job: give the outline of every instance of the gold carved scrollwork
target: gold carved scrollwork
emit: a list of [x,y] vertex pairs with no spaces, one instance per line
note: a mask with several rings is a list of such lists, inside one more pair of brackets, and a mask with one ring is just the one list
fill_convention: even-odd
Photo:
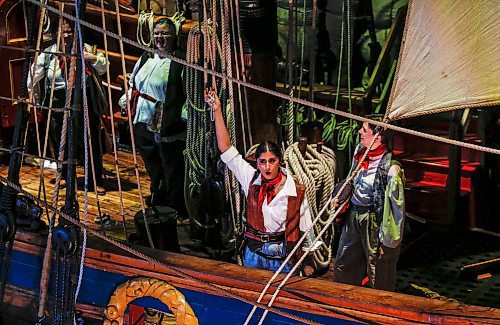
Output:
[[187,325],[198,324],[198,320],[192,309],[186,301],[184,295],[177,290],[176,288],[161,280],[148,277],[137,277],[129,280],[118,287],[112,295],[105,310],[105,314],[104,325],[123,325],[123,317],[129,303],[136,299],[143,297],[150,297],[158,299],[166,305],[174,315],[178,324]]

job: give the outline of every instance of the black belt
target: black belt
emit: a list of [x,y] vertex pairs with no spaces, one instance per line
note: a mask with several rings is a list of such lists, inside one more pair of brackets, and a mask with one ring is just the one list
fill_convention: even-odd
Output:
[[245,233],[245,237],[248,238],[256,240],[260,242],[266,243],[267,242],[277,242],[284,241],[285,239],[285,232],[267,233],[258,231],[249,227],[248,226]]
[[352,204],[351,208],[353,212],[354,211],[360,213],[364,213],[372,211],[372,209],[371,205],[369,206],[364,206],[356,205]]

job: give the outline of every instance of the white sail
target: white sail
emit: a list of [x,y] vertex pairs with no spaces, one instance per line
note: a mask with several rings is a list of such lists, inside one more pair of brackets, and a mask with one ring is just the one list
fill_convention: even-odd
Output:
[[399,58],[397,73],[393,84],[391,96],[386,114],[389,120],[393,120],[463,108],[500,105],[500,0],[412,0],[409,4],[404,36]]

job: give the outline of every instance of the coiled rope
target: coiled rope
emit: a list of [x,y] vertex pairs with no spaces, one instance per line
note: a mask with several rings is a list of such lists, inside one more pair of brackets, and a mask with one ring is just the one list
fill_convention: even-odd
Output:
[[[284,159],[287,167],[300,183],[306,186],[306,195],[313,221],[318,215],[320,208],[326,205],[333,191],[335,180],[336,160],[334,152],[329,148],[323,146],[320,153],[316,144],[308,145],[305,154],[304,158],[299,149],[298,143],[295,143],[288,147],[284,155]],[[322,244],[314,253],[315,268],[324,268],[328,267],[332,256],[331,247],[331,243],[333,239],[333,229],[330,229],[322,239]],[[315,236],[317,236],[327,221],[329,216],[333,214],[333,206],[329,206],[323,216],[316,223],[314,229]]]

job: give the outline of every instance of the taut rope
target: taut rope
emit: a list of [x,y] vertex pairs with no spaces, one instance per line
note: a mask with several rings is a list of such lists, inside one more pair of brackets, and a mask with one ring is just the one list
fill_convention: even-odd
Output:
[[[55,213],[50,216],[47,209],[46,215],[47,213],[49,224],[49,228],[46,247],[44,254],[42,272],[40,283],[40,296],[37,316],[38,320],[42,320],[45,316],[45,308],[47,297],[51,266],[52,256],[52,231],[55,219]],[[68,114],[65,110],[63,117],[63,123],[59,148],[58,159],[63,160],[64,158],[64,149],[66,141],[67,119]],[[44,155],[45,157],[48,138],[48,134],[51,118],[55,78],[52,77],[49,104],[49,108],[45,138],[44,151]],[[57,166],[56,179],[54,192],[52,200],[52,207],[55,208],[57,207],[59,192],[59,187],[61,176],[61,163],[58,161]],[[56,45],[59,50],[61,40],[62,28],[62,17],[59,18],[59,26]],[[57,60],[54,60],[53,71],[55,71]],[[61,4],[61,8],[64,9],[64,4]]]
[[[321,215],[325,212],[328,207],[334,200],[339,198],[349,183],[351,183],[361,169],[362,163],[371,149],[380,133],[377,132],[368,146],[366,151],[360,159],[356,167],[349,177],[346,180],[335,197],[330,197],[316,217],[300,239],[289,255],[268,282],[268,284],[261,293],[262,297],[276,277],[281,271],[307,236],[307,234],[310,230],[320,219]],[[277,288],[268,304],[268,307],[272,306],[279,292],[310,252],[315,245],[322,237],[336,218],[339,213],[347,203],[348,199],[335,210],[335,212],[332,217],[328,219],[328,220],[318,235],[314,240],[306,252],[303,253],[301,257],[282,281]],[[268,312],[264,311],[259,323],[262,324]],[[255,306],[251,313],[253,314],[255,308]],[[249,314],[248,320],[251,316]]]
[[74,219],[66,214],[48,205],[44,202],[29,193],[16,184],[11,182],[2,176],[0,176],[0,180],[17,191],[22,193],[39,204],[57,214],[69,222],[81,228],[85,228],[87,232],[135,256],[151,263],[155,265],[163,267],[168,270],[181,277],[187,279],[219,293],[238,300],[258,307],[288,318],[307,324],[319,325],[319,323],[292,314],[275,308],[270,308],[265,305],[256,303],[229,290],[210,283],[188,274],[177,267],[171,266],[164,262],[155,259],[103,234],[85,225],[79,221]]
[[[108,96],[109,112],[111,125],[113,149],[115,171],[117,179],[118,191],[119,195],[120,213],[122,220],[123,230],[126,238],[128,238],[127,227],[126,229],[125,213],[123,201],[123,197],[121,179],[120,171],[118,163],[118,151],[116,143],[116,135],[114,118],[114,114],[112,104],[111,86],[109,65],[108,63],[106,66],[106,77],[108,92]],[[103,26],[103,28],[106,32],[106,22],[105,15],[104,2],[105,1],[101,0],[101,19]],[[104,46],[106,61],[109,63],[108,46],[107,34],[104,32]],[[124,79],[125,83],[127,81]]]
[[[150,229],[147,221],[144,200],[140,178],[139,172],[139,168],[137,160],[137,152],[135,144],[134,129],[133,121],[130,117],[128,120],[131,137],[131,142],[136,180],[139,192],[141,206],[141,210],[143,214],[145,226],[146,231],[150,247],[154,249],[154,244],[152,238]],[[126,101],[127,113],[129,117],[132,116],[131,112],[129,92],[129,82],[127,79],[127,74],[125,62],[125,57],[123,43],[124,38],[123,38],[121,26],[121,19],[119,6],[118,1],[115,1],[115,9],[117,21],[119,45],[120,51],[120,56],[122,69],[122,73],[124,77],[124,88],[126,96]],[[110,32],[102,30],[104,34],[110,35]],[[144,46],[140,47],[146,50],[152,50]]]
[[[483,146],[445,138],[417,131],[407,129],[383,122],[373,121],[367,118],[350,113],[334,109],[299,98],[295,98],[277,91],[267,89],[263,87],[244,81],[234,78],[229,77],[219,72],[205,68],[170,55],[166,54],[171,60],[205,73],[230,81],[255,90],[264,93],[289,101],[307,106],[330,113],[335,114],[351,119],[362,122],[369,122],[370,124],[380,126],[385,128],[435,141],[467,148],[474,150],[500,155],[500,150]],[[161,52],[157,50],[148,48],[138,43],[111,32],[105,31],[101,28],[84,21],[79,21],[82,25],[99,32],[104,33],[113,38],[120,40],[120,46],[122,42],[157,54]],[[56,13],[60,13],[66,18],[73,21],[77,20],[72,16],[62,12],[50,6],[43,4],[36,0],[25,0],[41,7],[45,7],[48,10]],[[470,105],[469,108],[490,107],[490,104],[486,103],[484,104]],[[444,109],[441,111],[449,111],[452,109]]]

